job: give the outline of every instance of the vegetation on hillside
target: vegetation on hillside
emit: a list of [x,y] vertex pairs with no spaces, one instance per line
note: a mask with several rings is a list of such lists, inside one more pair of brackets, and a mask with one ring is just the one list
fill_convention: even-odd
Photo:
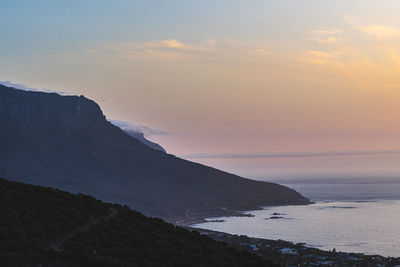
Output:
[[[156,218],[149,218],[124,206],[108,204],[82,194],[75,195],[55,189],[7,181],[0,178],[0,256],[1,266],[7,267],[30,266],[180,266],[271,266],[270,262],[248,252],[238,250],[227,245],[197,233],[180,228]],[[53,249],[58,241],[59,249]]]

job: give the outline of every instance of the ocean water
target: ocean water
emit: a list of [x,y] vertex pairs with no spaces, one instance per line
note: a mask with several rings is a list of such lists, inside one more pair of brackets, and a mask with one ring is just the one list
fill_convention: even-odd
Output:
[[[251,211],[245,212],[254,215],[254,217],[223,217],[218,219],[225,222],[209,222],[193,225],[195,227],[254,237],[270,239],[280,239],[300,243],[326,250],[330,250],[334,248],[339,251],[354,252],[369,254],[377,254],[387,256],[400,257],[400,180],[378,181],[357,179],[352,181],[346,180],[340,181],[319,180],[284,183],[288,186],[295,189],[317,203],[305,206],[288,206],[266,207],[262,210]],[[280,218],[270,219],[276,212]]]

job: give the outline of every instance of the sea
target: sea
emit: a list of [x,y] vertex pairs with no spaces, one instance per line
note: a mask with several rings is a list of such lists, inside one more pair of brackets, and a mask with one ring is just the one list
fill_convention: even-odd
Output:
[[253,217],[232,217],[208,218],[207,222],[193,225],[191,226],[234,234],[260,238],[291,241],[295,243],[304,243],[308,246],[326,250],[336,249],[336,251],[351,252],[396,257],[400,257],[400,178],[372,178],[361,178],[290,180],[282,180],[274,181],[296,190],[316,203],[310,205],[265,207],[261,210],[247,211],[243,213],[254,215]]

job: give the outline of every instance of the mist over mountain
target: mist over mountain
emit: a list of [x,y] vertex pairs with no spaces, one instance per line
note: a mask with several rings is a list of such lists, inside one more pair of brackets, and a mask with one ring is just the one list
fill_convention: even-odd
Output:
[[123,131],[127,134],[137,139],[148,146],[156,150],[163,151],[161,152],[166,152],[166,150],[160,145],[149,140],[145,138],[144,134],[140,132],[130,131]]
[[245,210],[267,205],[294,204],[308,204],[308,200],[292,189],[273,183],[254,181],[199,164],[184,160],[163,152],[151,148],[107,121],[100,108],[95,102],[82,96],[61,96],[55,93],[51,93],[24,91],[0,85],[0,177],[28,183],[55,187],[75,193],[79,192],[88,194],[109,202],[125,204],[147,215],[161,217],[170,221],[188,217],[228,213],[233,210]]
[[56,93],[60,95],[68,95],[68,93],[60,91],[51,90],[43,88],[35,88],[25,85],[26,84],[17,83],[9,81],[0,81],[0,85],[7,86],[5,87],[10,87],[21,90],[26,91],[43,92],[52,93]]
[[145,132],[147,134],[156,134],[160,135],[167,134],[166,132],[154,130],[149,128],[150,127],[142,126],[135,126],[125,122],[121,121],[113,120],[109,120],[112,124],[120,128],[127,134],[137,139],[143,143],[154,149],[166,152],[166,150],[160,145],[147,139],[145,136]]

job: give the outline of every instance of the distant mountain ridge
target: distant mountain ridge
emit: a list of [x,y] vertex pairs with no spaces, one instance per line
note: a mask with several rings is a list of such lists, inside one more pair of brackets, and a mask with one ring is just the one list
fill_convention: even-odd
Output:
[[53,93],[23,91],[0,85],[0,177],[28,183],[55,187],[75,193],[82,192],[109,202],[125,204],[147,215],[161,217],[170,221],[188,217],[227,213],[233,210],[244,210],[269,205],[294,204],[307,204],[308,200],[292,189],[273,183],[260,182],[247,179],[202,165],[181,159],[163,152],[152,149],[124,132],[106,120],[99,106],[93,101],[81,96],[63,96]]

